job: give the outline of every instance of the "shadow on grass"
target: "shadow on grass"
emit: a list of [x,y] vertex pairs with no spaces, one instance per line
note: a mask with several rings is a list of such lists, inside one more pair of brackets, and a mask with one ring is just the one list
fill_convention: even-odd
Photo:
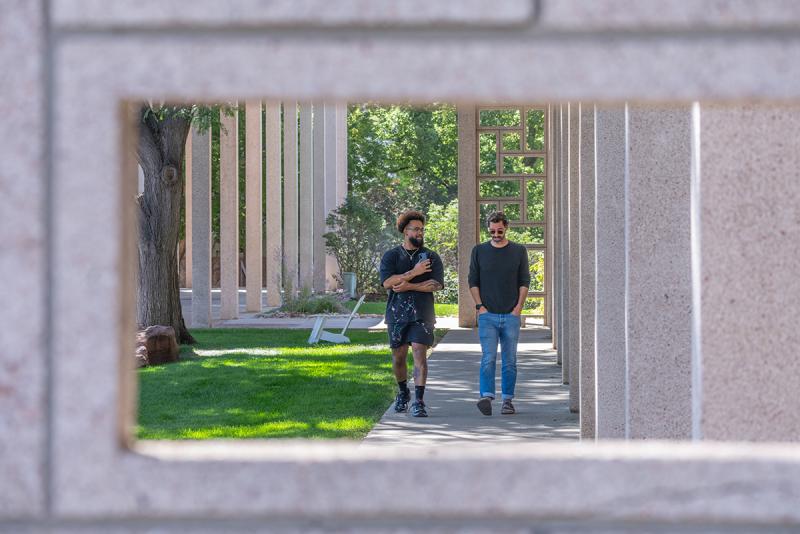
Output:
[[362,438],[380,418],[393,396],[395,386],[385,333],[352,331],[350,345],[319,345],[311,347],[306,344],[307,332],[280,330],[193,330],[198,343],[190,347],[182,347],[181,363],[140,370],[140,403],[138,437],[142,439],[274,438]]

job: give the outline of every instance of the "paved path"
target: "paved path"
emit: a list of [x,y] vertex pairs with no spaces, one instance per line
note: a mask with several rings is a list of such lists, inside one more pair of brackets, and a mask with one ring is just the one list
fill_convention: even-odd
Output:
[[[429,374],[425,397],[429,418],[414,418],[407,414],[397,414],[390,405],[381,420],[364,440],[365,444],[376,445],[380,444],[426,446],[459,443],[516,442],[540,440],[578,440],[578,415],[570,413],[568,407],[569,387],[561,384],[561,369],[556,363],[555,352],[551,349],[549,328],[529,327],[522,329],[518,353],[518,373],[514,404],[518,413],[510,416],[499,415],[500,402],[495,400],[493,416],[484,416],[477,410],[477,381],[480,358],[477,330],[467,329],[451,330],[436,347],[429,359]],[[498,354],[498,398],[499,394],[499,369],[500,359]]]

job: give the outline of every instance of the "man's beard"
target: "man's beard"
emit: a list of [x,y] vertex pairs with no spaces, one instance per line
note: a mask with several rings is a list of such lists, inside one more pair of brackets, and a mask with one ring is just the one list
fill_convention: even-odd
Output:
[[409,240],[410,244],[417,248],[421,248],[423,246],[424,242],[424,238],[410,237],[409,236]]

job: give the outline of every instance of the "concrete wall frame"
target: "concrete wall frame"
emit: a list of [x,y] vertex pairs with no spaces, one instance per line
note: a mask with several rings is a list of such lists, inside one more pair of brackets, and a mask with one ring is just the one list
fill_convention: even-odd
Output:
[[[131,443],[128,435],[135,379],[126,357],[133,334],[132,272],[125,265],[132,265],[133,214],[127,205],[135,186],[135,162],[124,146],[131,125],[123,103],[140,98],[180,98],[197,101],[261,98],[459,102],[589,100],[669,100],[757,98],[780,100],[800,97],[800,36],[792,33],[777,40],[745,32],[727,41],[700,32],[695,38],[668,32],[608,39],[601,31],[572,39],[566,34],[451,32],[433,40],[416,33],[364,34],[358,38],[301,31],[273,36],[257,32],[139,32],[136,27],[126,32],[55,27],[53,110],[46,120],[53,127],[53,189],[52,265],[52,330],[53,406],[51,517],[72,518],[400,518],[392,482],[414,471],[425,492],[409,492],[404,504],[425,509],[429,520],[485,517],[550,520],[739,522],[749,524],[800,523],[800,459],[796,445],[636,443],[632,444],[494,446],[490,449],[456,447],[435,451],[361,447],[351,444],[234,442],[230,443]],[[89,336],[93,341],[93,370],[65,364]],[[514,68],[533,58],[541,62],[542,70]],[[152,64],[169,65],[161,77],[150,76]],[[90,117],[75,102],[92,102]],[[603,483],[603,492],[577,491]],[[435,510],[428,505],[431,493],[438,495]],[[85,153],[94,154],[94,165],[85,165]],[[800,15],[786,23],[800,25]]]

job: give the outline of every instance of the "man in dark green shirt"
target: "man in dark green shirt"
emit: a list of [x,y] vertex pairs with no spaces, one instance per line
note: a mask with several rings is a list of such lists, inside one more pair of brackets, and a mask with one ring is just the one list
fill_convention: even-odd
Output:
[[501,414],[515,414],[515,409],[512,403],[517,373],[516,356],[522,309],[528,294],[530,275],[526,247],[507,240],[508,218],[501,212],[495,212],[488,218],[487,222],[491,240],[475,246],[472,251],[468,281],[478,314],[478,326],[482,352],[479,380],[479,394],[478,409],[485,415],[492,415],[492,402],[495,397],[495,378],[498,340],[501,347],[502,366],[501,373],[502,403]]

